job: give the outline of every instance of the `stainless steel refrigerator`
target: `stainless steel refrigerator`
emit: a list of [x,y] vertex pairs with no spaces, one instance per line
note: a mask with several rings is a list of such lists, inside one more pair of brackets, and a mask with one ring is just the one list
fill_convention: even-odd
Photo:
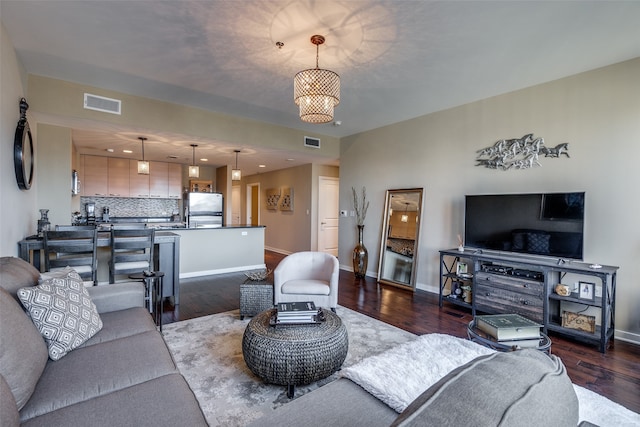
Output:
[[220,193],[197,193],[193,192],[187,194],[185,201],[185,216],[187,219],[187,226],[190,228],[215,228],[223,226],[223,195]]

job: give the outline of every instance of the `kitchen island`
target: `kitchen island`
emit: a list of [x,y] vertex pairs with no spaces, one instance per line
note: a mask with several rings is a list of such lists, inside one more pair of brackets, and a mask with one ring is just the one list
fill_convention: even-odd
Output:
[[266,268],[264,257],[264,246],[265,226],[235,225],[215,228],[193,228],[171,229],[171,232],[180,236],[180,278],[186,278],[225,273],[241,271],[262,269]]
[[[169,231],[156,231],[154,240],[155,248],[154,262],[156,270],[165,273],[163,284],[163,298],[173,298],[174,304],[179,304],[180,244],[180,236]],[[41,252],[44,245],[42,237],[31,236],[18,243],[19,257],[32,264],[40,271],[44,271],[44,265]],[[98,231],[98,264],[97,279],[99,285],[108,284],[110,252],[110,231]]]
[[[165,273],[163,284],[163,297],[173,299],[174,304],[179,304],[179,293],[180,279],[232,272],[262,269],[266,268],[264,257],[264,226],[229,226],[217,228],[174,228],[164,227],[156,231],[155,239],[156,269]],[[110,256],[110,231],[98,231],[98,281],[99,285],[108,284],[108,264]],[[34,236],[23,240],[18,243],[19,256],[26,261],[30,262],[40,270],[44,264],[41,260],[42,239]]]

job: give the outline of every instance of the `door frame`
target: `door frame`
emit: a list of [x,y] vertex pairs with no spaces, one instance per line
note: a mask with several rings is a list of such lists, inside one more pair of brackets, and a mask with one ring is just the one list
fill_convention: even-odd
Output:
[[[340,179],[339,177],[325,176],[318,176],[318,191],[316,215],[316,251],[321,251],[320,244],[320,237],[322,225],[322,221],[320,217],[322,201],[321,192],[320,190],[321,186],[321,182],[324,180],[337,182],[338,186],[338,205],[339,203],[339,191]],[[339,248],[336,249],[339,251]],[[339,226],[338,231],[339,233]]]
[[254,186],[257,190],[257,205],[258,203],[257,212],[258,216],[256,224],[260,225],[260,185],[259,181],[254,183],[248,183],[246,186],[246,211],[245,215],[247,225],[253,225],[249,222],[248,218],[253,216],[251,214],[253,205],[252,194]]

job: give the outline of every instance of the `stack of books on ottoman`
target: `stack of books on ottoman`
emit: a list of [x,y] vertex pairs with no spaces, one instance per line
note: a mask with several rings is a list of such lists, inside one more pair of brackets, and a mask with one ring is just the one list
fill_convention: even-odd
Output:
[[275,325],[290,324],[313,324],[318,323],[324,320],[324,316],[321,308],[316,308],[314,302],[283,302],[276,305]]
[[475,317],[475,326],[501,344],[513,347],[528,348],[534,348],[539,346],[541,335],[541,325],[522,316],[517,314],[501,314],[499,315],[487,315]]

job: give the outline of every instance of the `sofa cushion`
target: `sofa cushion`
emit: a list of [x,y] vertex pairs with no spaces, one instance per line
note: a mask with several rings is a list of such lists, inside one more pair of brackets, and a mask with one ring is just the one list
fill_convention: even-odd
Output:
[[75,271],[68,272],[64,277],[48,279],[38,286],[18,289],[18,297],[28,311],[31,318],[47,343],[49,356],[52,360],[58,360],[96,334],[103,326],[95,305],[91,300],[82,281]]
[[84,347],[131,336],[142,333],[156,330],[156,326],[151,315],[147,309],[140,307],[113,312],[101,313],[101,317],[103,324],[102,329],[96,334],[79,347]]
[[312,279],[296,279],[294,280],[290,280],[284,283],[281,288],[281,292],[284,294],[298,294],[321,295],[329,295],[330,291],[330,287],[327,281]]
[[329,426],[333,427],[374,426],[389,426],[397,416],[397,412],[350,380],[345,378],[341,378],[311,392],[298,397],[286,404],[278,407],[272,412],[249,423],[246,427],[285,426]]
[[96,427],[131,426],[142,427],[173,426],[206,426],[207,424],[198,403],[186,382],[180,374],[174,373],[75,404],[50,412],[24,422],[21,427],[48,427],[52,426],[81,427],[89,426]]
[[578,422],[578,401],[572,384],[560,359],[554,356],[548,356],[534,349],[527,349],[509,353],[495,353],[477,358],[451,372],[427,390],[406,408],[391,426],[420,426],[427,425],[450,426],[468,425],[471,419],[476,426],[530,426],[533,420],[552,420],[553,426],[576,426]]
[[145,287],[143,283],[139,282],[124,282],[113,284],[87,287],[87,290],[97,308],[99,313],[118,311],[135,307],[144,307]]
[[49,361],[30,399],[20,413],[22,421],[71,405],[101,396],[172,373],[176,373],[177,369],[162,337],[156,330],[81,348],[74,350],[58,361]]
[[47,350],[46,345],[39,332],[21,307],[7,291],[0,289],[0,373],[5,379],[14,396],[18,409],[22,408],[28,400],[33,392],[47,362]]
[[19,415],[15,399],[11,390],[4,377],[0,374],[0,425],[3,427],[19,427]]
[[18,300],[16,295],[18,289],[29,286],[33,286],[37,285],[40,274],[37,269],[27,262],[19,258],[13,257],[2,257],[0,260],[0,287],[9,292],[14,299]]

